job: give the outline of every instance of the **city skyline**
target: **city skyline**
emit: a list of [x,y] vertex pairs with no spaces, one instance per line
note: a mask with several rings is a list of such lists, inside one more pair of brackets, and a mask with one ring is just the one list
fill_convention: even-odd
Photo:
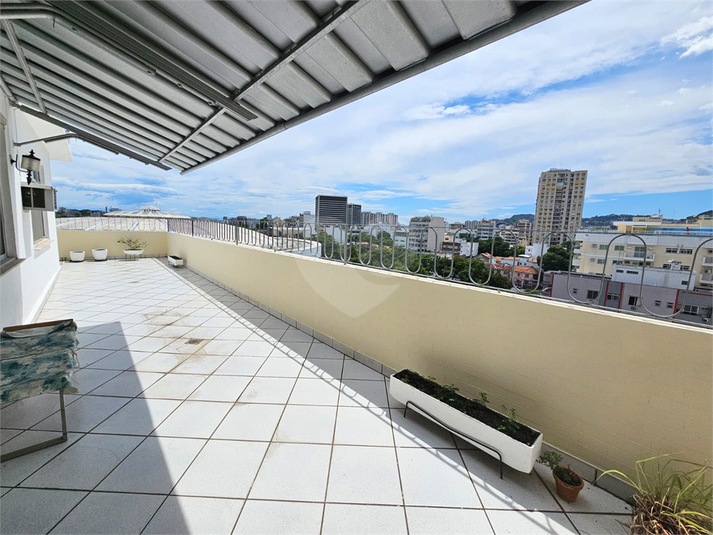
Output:
[[662,213],[673,219],[709,210],[712,206],[710,124],[713,107],[710,96],[713,11],[708,3],[596,3],[588,4],[348,106],[185,177],[155,170],[79,142],[73,142],[74,164],[53,163],[59,205],[70,207],[103,207],[109,205],[130,209],[149,204],[194,216],[293,214],[309,208],[316,194],[342,194],[361,203],[363,211],[397,212],[403,219],[428,214],[441,215],[451,220],[498,218],[535,211],[537,177],[545,168],[562,167],[590,170],[583,216],[617,213]]

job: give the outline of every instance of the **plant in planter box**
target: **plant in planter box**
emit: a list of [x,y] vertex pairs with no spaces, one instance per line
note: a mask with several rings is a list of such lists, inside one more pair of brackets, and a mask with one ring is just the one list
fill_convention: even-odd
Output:
[[562,456],[552,451],[545,451],[536,462],[546,465],[552,470],[556,485],[556,489],[558,496],[569,503],[576,501],[578,495],[584,484],[583,479],[568,466],[564,467],[559,464],[562,462]]
[[147,242],[141,239],[128,237],[124,237],[120,239],[119,238],[118,243],[125,245],[125,250],[143,250],[147,246]]
[[459,394],[455,386],[443,386],[410,370],[406,369],[391,376],[389,386],[390,395],[405,405],[411,405],[414,409],[447,428],[460,434],[482,450],[515,469],[527,473],[531,472],[536,459],[540,454],[542,443],[542,433],[514,420],[514,410],[509,417],[486,406],[488,399],[483,392],[479,399],[469,399]]
[[709,465],[705,465],[674,459],[669,454],[637,461],[635,467],[635,476],[631,478],[617,470],[609,470],[600,475],[616,474],[635,487],[634,503],[631,528],[631,534],[659,534],[663,535],[684,534],[713,534],[713,486],[710,482],[713,468]]

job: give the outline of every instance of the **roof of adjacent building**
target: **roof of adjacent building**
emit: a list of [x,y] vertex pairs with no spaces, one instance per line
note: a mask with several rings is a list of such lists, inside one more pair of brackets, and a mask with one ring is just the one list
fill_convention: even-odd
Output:
[[1,51],[3,59],[0,86],[16,107],[79,135],[85,141],[159,167],[191,171],[246,148],[294,126],[460,56],[579,5],[587,0],[538,1],[534,0],[505,0],[475,1],[446,0],[416,1],[349,0],[182,2],[163,0],[58,1],[4,0],[2,18]]

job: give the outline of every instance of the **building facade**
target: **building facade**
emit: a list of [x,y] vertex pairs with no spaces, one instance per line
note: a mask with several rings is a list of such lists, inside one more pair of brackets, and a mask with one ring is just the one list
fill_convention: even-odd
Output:
[[318,195],[315,200],[315,217],[317,226],[324,225],[347,224],[347,196],[336,196]]
[[399,224],[398,221],[398,215],[394,213],[385,213],[379,212],[361,211],[361,224],[366,225],[373,225],[382,224],[394,226]]
[[416,253],[436,252],[444,241],[446,226],[445,218],[440,217],[428,216],[411,218],[409,225],[409,230],[408,249]]
[[346,223],[349,225],[362,225],[362,218],[361,205],[357,204],[353,204],[349,203],[347,206],[347,216]]
[[559,245],[568,239],[563,233],[568,233],[573,237],[576,230],[580,228],[582,219],[582,209],[585,195],[588,171],[584,170],[554,169],[541,173],[539,180],[533,236],[535,243],[545,239],[549,245]]
[[[615,266],[634,267],[645,265],[647,269],[652,268],[669,268],[679,263],[682,271],[696,271],[695,286],[713,287],[713,241],[705,242],[713,236],[713,221],[706,219],[693,224],[666,224],[659,218],[636,218],[631,221],[616,221],[617,231],[580,231],[576,233],[576,241],[573,257],[573,271],[585,274],[604,274],[610,277],[614,272]],[[702,247],[697,255],[695,253],[699,246]]]

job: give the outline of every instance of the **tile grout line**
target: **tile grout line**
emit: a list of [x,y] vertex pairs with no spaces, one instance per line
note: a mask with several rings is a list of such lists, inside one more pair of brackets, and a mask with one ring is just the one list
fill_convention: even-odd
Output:
[[386,380],[384,380],[384,386],[386,394],[387,405],[387,409],[389,417],[389,422],[391,433],[396,464],[403,507],[403,511],[406,529],[406,534],[409,535],[410,531],[403,484],[399,459],[398,448],[396,444],[394,425],[391,415],[391,403],[388,395],[390,395]]

